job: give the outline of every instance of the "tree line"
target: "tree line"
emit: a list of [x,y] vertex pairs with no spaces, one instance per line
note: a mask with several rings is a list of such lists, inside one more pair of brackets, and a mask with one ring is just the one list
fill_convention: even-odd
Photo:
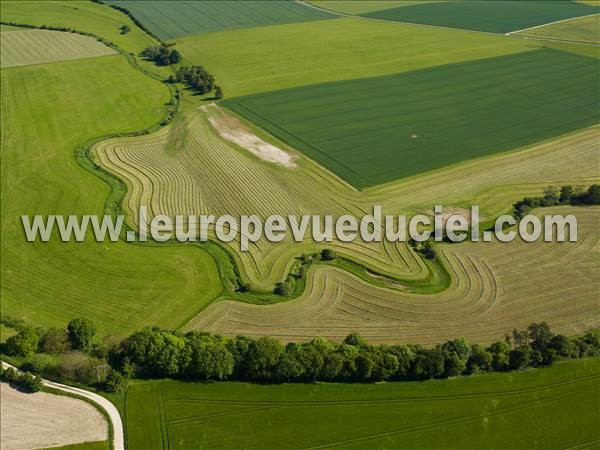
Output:
[[558,188],[554,186],[550,186],[545,189],[542,197],[527,197],[513,204],[513,215],[516,219],[520,219],[529,214],[531,210],[536,208],[563,205],[571,205],[575,206],[586,205],[596,205],[600,204],[600,184],[592,184],[586,191],[584,188],[567,185]]
[[213,91],[215,92],[214,97],[216,100],[223,98],[223,91],[220,86],[216,85],[214,76],[209,73],[203,66],[182,66],[177,71],[175,77],[171,76],[168,80],[170,82],[178,82],[183,83],[196,92],[201,95],[207,94]]
[[24,326],[5,343],[4,352],[13,356],[30,356],[34,352],[57,353],[74,350],[91,353],[96,361],[107,363],[110,369],[99,382],[104,389],[111,392],[124,390],[130,378],[169,378],[187,380],[234,380],[266,383],[327,381],[344,382],[370,382],[438,379],[489,372],[504,372],[551,365],[558,359],[580,358],[600,355],[600,329],[593,329],[581,336],[571,337],[553,333],[545,322],[533,323],[524,330],[515,330],[504,338],[488,346],[468,343],[464,338],[453,339],[431,348],[415,345],[371,345],[360,334],[351,333],[339,344],[317,337],[308,342],[283,344],[271,337],[256,338],[241,336],[230,338],[198,331],[185,333],[153,327],[147,327],[122,340],[103,346],[93,342],[94,330],[93,324],[84,318],[71,320],[66,329],[53,328],[43,331]]
[[141,56],[142,56],[154,62],[158,65],[163,66],[168,65],[175,64],[179,63],[182,59],[182,55],[178,50],[173,47],[173,44],[164,44],[153,46],[148,46],[141,52]]

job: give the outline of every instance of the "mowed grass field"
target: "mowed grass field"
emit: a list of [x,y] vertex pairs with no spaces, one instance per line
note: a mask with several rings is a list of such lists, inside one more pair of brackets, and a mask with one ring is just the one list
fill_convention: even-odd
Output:
[[0,61],[0,68],[4,68],[69,60],[110,55],[116,54],[114,50],[92,38],[77,34],[46,30],[33,30],[11,31],[2,31],[0,43],[1,56]]
[[366,20],[358,18],[341,18],[339,19],[226,31],[182,38],[177,45],[190,62],[204,66],[214,75],[224,90],[226,98],[234,98],[242,95],[334,81],[373,77],[401,73],[436,66],[511,54],[539,48],[539,44],[519,39],[509,39],[505,37]]
[[518,1],[473,0],[469,1],[445,1],[404,6],[398,8],[367,12],[360,15],[370,18],[420,24],[496,33],[506,33],[557,21],[598,13],[600,9],[595,6],[567,1]]
[[518,35],[580,42],[589,43],[600,44],[600,15],[594,15],[592,16],[584,17],[544,26],[519,32]]
[[20,215],[77,214],[103,214],[109,189],[102,181],[78,165],[74,155],[75,149],[86,141],[112,133],[134,131],[150,126],[162,118],[169,93],[166,87],[134,70],[120,55],[99,58],[7,69],[2,69],[2,134],[2,259],[2,313],[21,318],[34,325],[63,326],[72,317],[87,317],[95,323],[100,335],[111,333],[123,335],[149,323],[172,327],[179,327],[220,292],[221,286],[215,264],[210,256],[198,248],[164,247],[147,248],[121,243],[99,243],[92,241],[62,243],[56,234],[51,242],[26,243]]
[[[85,31],[100,36],[130,52],[139,53],[147,46],[156,44],[155,40],[149,36],[135,25],[129,17],[107,6],[89,1],[79,0],[29,0],[25,1],[13,0],[3,0],[0,12],[0,19],[4,21],[37,26],[70,27],[80,31]],[[126,34],[121,34],[121,25],[128,25],[131,31]]]
[[226,106],[317,161],[359,189],[391,181],[466,160],[516,148],[597,123],[600,116],[597,106],[599,102],[597,60],[554,50],[543,49],[518,54],[444,66],[398,75],[325,84],[235,98],[224,102]]
[[390,383],[367,385],[322,383],[314,384],[255,385],[229,382],[199,384],[170,381],[136,382],[128,389],[125,408],[128,447],[132,450],[191,449],[240,449],[324,448],[373,449],[395,448],[416,449],[439,448],[466,449],[489,448],[518,449],[587,448],[600,439],[597,423],[600,419],[597,405],[600,400],[597,386],[600,377],[599,359],[561,362],[550,368],[507,374],[493,374],[439,381]]
[[230,1],[226,0],[186,1],[169,1],[111,0],[107,3],[127,8],[130,12],[154,34],[159,38],[163,40],[173,39],[189,35],[234,29],[335,18],[336,16],[329,13],[305,6],[293,1],[263,0]]

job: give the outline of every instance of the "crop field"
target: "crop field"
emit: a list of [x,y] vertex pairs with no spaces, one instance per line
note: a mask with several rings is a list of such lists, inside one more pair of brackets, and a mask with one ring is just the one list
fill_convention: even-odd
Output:
[[[226,335],[276,336],[284,341],[310,340],[315,335],[338,341],[351,332],[356,331],[367,337],[370,342],[417,342],[431,345],[460,335],[474,342],[490,343],[516,328],[525,328],[532,317],[546,321],[563,334],[574,334],[599,325],[600,321],[596,313],[600,294],[600,276],[597,262],[600,249],[600,208],[580,210],[545,210],[544,214],[574,213],[578,219],[578,243],[526,243],[518,240],[507,245],[500,243],[475,243],[444,245],[439,249],[441,259],[451,272],[452,284],[445,292],[436,294],[412,294],[393,289],[376,287],[340,269],[328,267],[315,267],[310,274],[305,293],[298,299],[274,305],[253,305],[227,301],[212,304],[187,326]],[[544,278],[544,284],[532,284],[530,280]]]
[[544,26],[537,28],[520,32],[518,34],[524,36],[555,39],[569,41],[600,44],[600,15],[593,15]]
[[581,16],[595,14],[600,11],[599,7],[580,3],[560,1],[502,1],[486,0],[480,1],[473,1],[428,3],[403,6],[397,8],[363,13],[364,17],[402,22],[446,27],[494,33],[505,33]]
[[[599,393],[598,389],[599,361],[595,360],[565,362],[550,368],[512,374],[492,374],[460,379],[414,383],[393,383],[366,385],[320,383],[311,385],[253,385],[241,383],[185,383],[172,381],[154,382],[137,382],[129,389],[126,400],[126,417],[129,448],[146,450],[204,448],[259,448],[264,449],[295,448],[415,448],[582,448],[600,439],[597,427]],[[564,432],[575,429],[577,433]]]
[[76,34],[45,30],[24,30],[20,32],[9,31],[1,33],[1,52],[0,67],[5,68],[37,64],[110,55],[115,55],[115,51],[92,38]]
[[324,11],[304,6],[292,1],[262,0],[228,1],[229,0],[183,1],[178,2],[155,0],[111,0],[107,3],[126,8],[154,34],[162,40],[175,39],[185,36],[231,29],[310,21],[335,18],[336,16]]
[[307,2],[321,8],[346,14],[361,14],[374,11],[378,11],[417,4],[428,3],[433,3],[439,0],[317,0]]
[[91,238],[83,242],[62,243],[57,237],[47,243],[25,241],[20,220],[21,214],[103,214],[109,187],[79,166],[74,159],[74,149],[87,140],[116,132],[134,131],[152,125],[163,116],[169,92],[161,84],[133,70],[121,56],[106,57],[2,70],[2,312],[42,326],[63,326],[73,316],[85,316],[95,321],[100,333],[124,334],[148,323],[160,323],[173,327],[180,326],[220,292],[217,268],[209,255],[199,249],[162,247],[149,249],[123,243],[97,243]]
[[518,53],[541,47],[538,43],[521,39],[510,39],[500,36],[466,33],[460,31],[417,27],[409,25],[371,21],[358,18],[339,18],[341,19],[226,31],[182,38],[178,47],[190,62],[203,65],[218,79],[228,98],[249,94],[334,81],[355,79],[402,73],[430,67]]
[[597,60],[551,50],[539,50],[531,52],[439,67],[398,75],[318,85],[236,98],[226,101],[225,105],[325,166],[357,188],[365,188],[465,160],[519,147],[596,123],[599,118]]

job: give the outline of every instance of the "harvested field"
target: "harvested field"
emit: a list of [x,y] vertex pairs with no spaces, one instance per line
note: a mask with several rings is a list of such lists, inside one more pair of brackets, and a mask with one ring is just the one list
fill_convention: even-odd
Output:
[[234,1],[223,0],[217,1],[179,1],[175,2],[156,0],[147,1],[143,0],[109,0],[107,3],[127,8],[133,15],[159,38],[163,40],[173,39],[191,35],[240,28],[244,28],[336,18],[336,16],[328,13],[304,6],[296,2],[271,0],[267,1],[256,0]]
[[561,1],[537,1],[471,0],[473,1],[442,2],[419,4],[365,13],[364,17],[427,25],[431,25],[497,33],[505,33],[566,19],[598,13],[598,7],[580,3]]
[[354,186],[360,189],[388,182],[470,159],[513,149],[597,123],[600,117],[597,105],[600,101],[598,60],[555,50],[544,49],[524,53],[438,67],[398,75],[315,85],[236,98],[223,102],[226,106],[323,165]]
[[19,31],[1,31],[0,47],[1,57],[0,67],[5,68],[38,64],[111,55],[116,54],[114,50],[92,38],[78,34],[47,30],[32,29]]
[[399,342],[431,345],[461,336],[473,342],[490,343],[517,329],[525,328],[531,321],[547,321],[556,332],[571,335],[600,325],[597,309],[600,295],[600,272],[599,267],[600,245],[600,208],[542,210],[543,214],[575,214],[578,220],[578,243],[525,243],[519,240],[508,244],[496,242],[443,245],[438,251],[453,280],[450,288],[441,294],[415,295],[374,287],[345,272],[334,268],[315,268],[310,275],[306,292],[299,299],[276,305],[261,306],[225,301],[212,304],[186,327],[227,335],[275,336],[283,341],[306,341],[317,335],[339,341],[351,332],[359,332],[371,342],[382,343]]
[[1,438],[3,450],[28,450],[97,441],[106,441],[108,437],[108,426],[104,417],[91,405],[81,400],[63,396],[40,392],[31,394],[21,392],[4,383],[0,383],[2,417]]

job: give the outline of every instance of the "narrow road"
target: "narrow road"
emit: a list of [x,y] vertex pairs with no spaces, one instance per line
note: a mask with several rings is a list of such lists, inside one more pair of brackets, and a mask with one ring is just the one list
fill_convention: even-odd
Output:
[[[109,418],[111,423],[113,436],[112,441],[112,446],[113,450],[124,450],[124,434],[122,421],[119,413],[117,409],[110,401],[103,397],[90,391],[50,381],[44,379],[43,382],[44,386],[64,392],[78,397],[82,397],[91,401],[100,408],[105,411]],[[12,367],[14,369],[18,371],[19,369],[3,361],[1,363],[4,368]]]

